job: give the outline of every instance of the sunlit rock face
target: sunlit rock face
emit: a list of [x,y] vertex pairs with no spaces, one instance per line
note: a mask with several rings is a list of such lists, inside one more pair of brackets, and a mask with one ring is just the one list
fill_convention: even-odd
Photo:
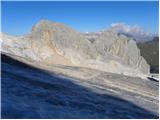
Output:
[[32,27],[32,31],[28,34],[24,36],[20,37],[15,37],[1,34],[2,42],[2,49],[1,47],[2,52],[5,52],[37,61],[37,62],[41,62],[45,64],[59,64],[77,66],[81,66],[100,70],[114,73],[131,75],[134,76],[148,74],[149,72],[149,66],[143,57],[141,57],[139,49],[138,49],[135,41],[126,37],[122,35],[118,35],[117,33],[110,30],[104,32],[100,34],[95,38],[94,42],[90,42],[86,37],[86,36],[63,24],[58,23],[54,23],[44,20],[42,20],[36,24]]
[[138,49],[135,41],[131,39],[131,40],[126,37],[127,36],[121,35],[116,35],[118,34],[112,31],[106,31],[97,39],[95,43],[98,47],[96,48],[101,48],[100,52],[101,51],[105,52],[102,54],[108,54],[110,55],[119,57],[124,63],[125,64],[130,66],[134,68],[134,69],[138,69],[143,72],[145,73],[149,73],[149,66],[145,60],[140,54],[140,50]]

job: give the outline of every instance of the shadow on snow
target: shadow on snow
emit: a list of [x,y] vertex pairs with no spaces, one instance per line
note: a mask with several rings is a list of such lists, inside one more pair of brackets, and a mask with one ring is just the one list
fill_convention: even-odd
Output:
[[158,118],[158,116],[128,101],[121,99],[117,97],[105,94],[100,94],[96,93],[85,87],[76,84],[70,80],[66,78],[62,78],[53,73],[48,72],[25,64],[5,55],[1,55],[2,60],[1,63],[1,72],[2,70],[1,79],[1,88],[2,93],[1,108],[1,117],[4,118]]

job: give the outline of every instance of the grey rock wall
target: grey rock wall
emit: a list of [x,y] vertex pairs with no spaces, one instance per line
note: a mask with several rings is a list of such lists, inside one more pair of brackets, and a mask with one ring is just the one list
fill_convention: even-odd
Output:
[[6,35],[1,34],[2,40],[2,52],[8,52],[20,56],[25,57],[39,61],[44,61],[52,63],[52,61],[58,61],[58,64],[62,64],[67,61],[70,61],[71,65],[83,66],[116,73],[125,73],[130,74],[134,73],[135,76],[138,73],[149,74],[149,66],[145,60],[140,54],[140,52],[137,46],[135,41],[128,38],[122,35],[119,36],[116,32],[110,31],[112,30],[105,31],[97,37],[96,37],[94,42],[90,42],[86,37],[75,30],[62,24],[58,23],[54,23],[44,20],[42,20],[36,24],[32,27],[32,31],[28,35],[21,37],[9,37]]

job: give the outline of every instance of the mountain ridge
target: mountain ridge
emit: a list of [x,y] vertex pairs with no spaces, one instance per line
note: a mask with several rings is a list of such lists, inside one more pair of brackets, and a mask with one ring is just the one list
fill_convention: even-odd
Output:
[[[49,63],[54,64],[58,61],[57,65],[58,64],[62,64],[66,62],[66,64],[80,66],[84,66],[110,72],[114,72],[120,74],[136,75],[139,74],[149,74],[149,66],[145,60],[140,55],[139,49],[137,48],[136,44],[132,39],[128,39],[127,37],[122,35],[118,36],[117,33],[110,31],[106,31],[100,35],[94,43],[89,42],[86,37],[81,34],[73,29],[63,24],[57,23],[53,23],[46,20],[42,20],[34,25],[31,32],[25,36],[20,38],[14,37],[14,43],[11,36],[9,39],[8,36],[2,35],[2,47],[2,51],[11,52],[20,56],[27,57],[38,61],[42,61],[45,63]],[[57,56],[61,60],[56,60]],[[8,41],[4,40],[8,38]],[[47,58],[48,60],[50,62],[47,62]],[[16,46],[16,48],[13,47]]]

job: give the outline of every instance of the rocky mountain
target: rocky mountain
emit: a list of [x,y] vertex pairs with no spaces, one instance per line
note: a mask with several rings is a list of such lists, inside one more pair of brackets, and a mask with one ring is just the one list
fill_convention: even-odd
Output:
[[[142,34],[140,38],[139,36],[137,41],[137,39],[138,38],[133,35],[128,33],[115,31],[118,33],[118,36],[125,36],[129,39],[131,39],[135,41],[136,41],[137,45],[140,50],[140,53],[150,66],[150,72],[153,73],[158,73],[159,71],[159,38],[155,36],[154,37],[152,36],[147,36],[141,37],[143,36]],[[102,31],[98,32],[94,32],[88,33],[90,32],[84,33],[81,34],[84,35],[89,41],[94,42],[96,41],[99,36],[101,36],[101,34],[105,31]],[[113,29],[109,29],[113,32],[116,30]],[[142,38],[141,40],[139,39]]]
[[29,59],[31,59],[42,63],[49,64],[59,64],[77,66],[81,66],[100,70],[114,73],[123,74],[134,76],[140,76],[145,75],[149,73],[149,66],[145,60],[140,54],[140,50],[138,49],[135,41],[123,35],[119,35],[115,32],[108,30],[97,36],[95,42],[91,42],[86,36],[81,34],[75,30],[63,24],[57,23],[53,23],[46,20],[42,20],[33,26],[32,31],[28,34],[24,36],[18,37],[9,36],[1,33],[2,43],[2,52],[12,54]]
[[31,118],[53,119],[60,118],[64,119],[67,118],[95,118],[124,118],[146,118],[146,119],[159,117],[159,98],[158,93],[159,81],[149,74],[149,66],[143,57],[142,57],[135,41],[123,35],[119,35],[118,33],[108,30],[94,36],[82,34],[71,28],[63,24],[50,22],[43,19],[32,27],[32,31],[24,36],[17,37],[4,34],[1,34],[1,94],[1,117],[13,119],[24,118],[22,119]]
[[137,43],[137,45],[139,48],[141,52],[141,54],[145,59],[150,66],[151,67],[150,72],[153,73],[159,73],[159,37],[154,37],[153,40],[145,42],[141,43],[143,42]]
[[[116,31],[118,36],[124,36],[135,41],[136,41],[137,45],[140,50],[140,53],[150,66],[150,72],[153,73],[159,73],[159,37],[155,36],[145,36],[140,38],[142,38],[141,41],[139,36],[137,41],[137,39],[134,35],[126,33]],[[81,34],[84,35],[89,41],[94,42],[96,41],[99,36],[101,36],[101,34],[105,31],[102,31],[98,32],[94,32],[88,33],[90,32],[84,33]],[[113,33],[115,31],[111,29],[110,29]]]

